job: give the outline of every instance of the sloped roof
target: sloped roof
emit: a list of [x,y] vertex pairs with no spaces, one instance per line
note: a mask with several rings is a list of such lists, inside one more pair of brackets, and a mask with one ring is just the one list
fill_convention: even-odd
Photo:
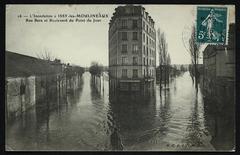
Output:
[[24,77],[34,75],[40,75],[56,73],[55,67],[48,61],[25,55],[20,54],[12,52],[6,51],[5,54],[5,61],[6,59],[5,66],[5,76],[8,77]]

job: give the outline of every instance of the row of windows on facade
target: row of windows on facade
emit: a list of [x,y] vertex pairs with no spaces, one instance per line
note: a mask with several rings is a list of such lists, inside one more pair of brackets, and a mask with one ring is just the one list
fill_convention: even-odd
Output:
[[[152,69],[147,69],[149,70],[144,69],[143,75],[144,77],[147,76],[153,76],[154,74],[154,70]],[[122,69],[122,77],[124,78],[128,78],[128,69]],[[133,73],[132,76],[133,78],[137,78],[138,76],[138,69],[133,69],[132,72]]]
[[153,40],[149,37],[148,36],[147,34],[146,36],[144,32],[143,34],[143,42],[146,43],[146,44],[152,46],[150,47],[155,47],[155,41]]
[[[127,41],[128,39],[128,33],[126,32],[122,32],[122,39],[123,41]],[[138,33],[136,32],[132,32],[132,40],[138,40]]]
[[[121,26],[123,28],[128,28],[128,20],[126,19],[122,19],[121,22],[122,23]],[[131,20],[132,24],[132,28],[138,28],[138,21],[136,19],[132,19],[134,20]]]
[[[144,22],[146,21],[143,21],[142,24],[142,28],[147,32],[150,34],[154,35],[154,31],[149,25]],[[121,27],[125,29],[128,28],[129,28],[129,24],[127,19],[122,19],[121,26]],[[137,19],[133,19],[132,21],[131,19],[131,26],[134,30],[134,28],[138,28],[139,27],[138,24],[138,20]]]
[[[143,19],[142,25],[143,29],[149,33],[152,34],[154,34],[154,29],[151,29],[151,26],[154,27],[154,23],[150,20],[150,16],[148,16],[148,13],[143,11],[142,13],[144,16],[144,20],[145,18],[147,22],[146,23]],[[126,19],[122,19],[121,22],[121,27],[124,28],[128,28],[128,20]],[[136,19],[132,19],[131,22],[131,27],[134,28],[138,28],[138,20]],[[111,34],[115,31],[118,26],[118,22],[114,22],[111,27],[110,32]],[[147,24],[148,22],[149,24],[149,25]]]
[[[146,47],[144,44],[143,47],[143,54],[149,56],[154,56],[154,50],[151,50],[153,49]],[[132,47],[132,53],[134,54],[138,54],[139,48],[138,49],[138,44],[133,44]],[[128,45],[126,44],[122,44],[122,48],[121,52],[126,54],[127,52],[128,54]]]
[[[123,11],[127,14],[138,14],[138,9],[140,8],[130,7],[125,7],[127,8],[123,8]],[[148,12],[145,12],[144,9],[141,9],[141,13],[145,19],[149,22],[149,24],[153,26],[154,25],[152,21],[151,22],[151,18],[152,17],[148,16]]]
[[153,29],[149,26],[147,26],[149,25],[144,22],[146,21],[143,21],[142,25],[143,23],[143,29],[150,34],[154,35],[154,29]]
[[[151,47],[155,47],[155,41],[149,37],[148,36],[147,34],[146,36],[144,32],[143,35],[143,42],[147,44],[148,46],[148,43]],[[122,39],[123,41],[127,41],[128,39],[128,33],[126,32],[122,32]],[[136,32],[132,32],[132,40],[138,40],[138,33]]]
[[[143,58],[143,65],[154,65],[154,60],[149,59],[147,58]],[[129,64],[128,59],[128,57],[122,57],[122,64],[125,65]],[[132,60],[132,64],[134,65],[138,65],[138,57],[133,57]]]

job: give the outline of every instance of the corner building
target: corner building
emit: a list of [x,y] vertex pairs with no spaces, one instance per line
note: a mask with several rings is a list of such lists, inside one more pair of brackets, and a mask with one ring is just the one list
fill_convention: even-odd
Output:
[[155,84],[156,52],[156,32],[154,26],[154,21],[145,10],[145,8],[141,6],[127,5],[125,6],[120,6],[116,8],[110,21],[108,34],[109,38],[109,67],[110,85],[110,89],[113,88],[114,90],[127,91],[135,91],[144,90],[152,88]]

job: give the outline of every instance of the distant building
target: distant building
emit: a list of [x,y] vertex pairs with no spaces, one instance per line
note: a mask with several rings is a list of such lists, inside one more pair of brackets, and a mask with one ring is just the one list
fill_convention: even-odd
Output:
[[141,6],[127,5],[117,7],[114,12],[109,24],[109,74],[111,79],[110,82],[110,86],[117,89],[127,91],[136,91],[142,89],[147,85],[153,86],[155,81],[156,55],[156,32],[154,26],[154,21],[145,10],[145,8]]
[[205,94],[204,94],[207,98],[208,96],[216,101],[220,102],[233,103],[235,90],[235,53],[236,55],[235,48],[235,24],[230,24],[229,29],[229,36],[228,45],[208,45],[205,49],[203,53],[203,86]]

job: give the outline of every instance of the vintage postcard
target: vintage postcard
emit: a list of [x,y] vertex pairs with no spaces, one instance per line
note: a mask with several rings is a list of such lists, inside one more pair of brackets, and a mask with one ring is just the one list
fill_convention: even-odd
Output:
[[235,5],[197,5],[125,4],[77,4],[73,5],[9,4],[6,8],[6,33],[5,68],[6,72],[5,83],[5,117],[5,135],[6,151],[213,151],[235,151],[235,55]]

